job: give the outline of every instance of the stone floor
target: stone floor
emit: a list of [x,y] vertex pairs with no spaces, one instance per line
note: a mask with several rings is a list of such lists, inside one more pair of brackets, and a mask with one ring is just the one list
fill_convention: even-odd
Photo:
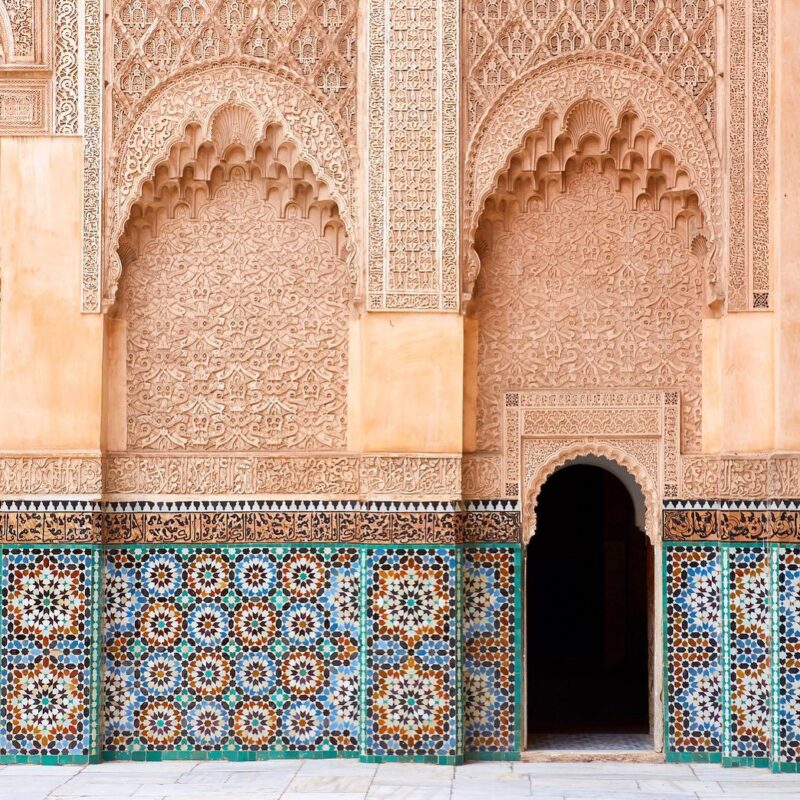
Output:
[[158,800],[435,800],[514,800],[521,797],[603,800],[800,800],[800,775],[775,775],[760,769],[725,769],[717,766],[614,763],[472,763],[458,768],[410,764],[368,765],[349,760],[253,762],[197,762],[181,761],[146,763],[116,762],[86,767],[0,766],[0,799],[5,800],[32,800],[86,798]]

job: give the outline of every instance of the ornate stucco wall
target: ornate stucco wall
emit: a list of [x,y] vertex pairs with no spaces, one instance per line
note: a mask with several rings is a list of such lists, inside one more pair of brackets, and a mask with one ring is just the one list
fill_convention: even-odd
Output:
[[[103,31],[100,5],[84,2],[80,26],[72,4],[0,0],[0,548],[3,644],[22,641],[25,657],[0,661],[0,761],[218,752],[243,758],[309,751],[374,759],[515,758],[521,748],[523,543],[535,532],[537,492],[554,470],[577,459],[604,458],[628,474],[645,500],[644,527],[663,564],[657,609],[666,670],[667,712],[654,740],[671,757],[750,761],[794,770],[800,729],[787,701],[798,692],[784,668],[796,645],[791,628],[800,472],[800,217],[800,158],[796,130],[799,12],[792,0],[529,0],[113,1]],[[770,596],[766,665],[751,684],[738,686],[736,640],[723,625],[761,590]],[[680,631],[689,628],[710,593],[708,664],[679,664]],[[192,674],[222,646],[221,684],[178,691],[169,670]],[[25,713],[22,689],[33,682],[56,702],[51,721]],[[23,613],[44,598],[67,610],[58,633]],[[736,703],[759,711],[755,734],[730,725]],[[249,617],[263,623],[264,636],[232,626]],[[710,680],[711,699],[691,692],[693,678]],[[396,607],[408,595],[419,613]],[[757,576],[740,586],[740,568]]]

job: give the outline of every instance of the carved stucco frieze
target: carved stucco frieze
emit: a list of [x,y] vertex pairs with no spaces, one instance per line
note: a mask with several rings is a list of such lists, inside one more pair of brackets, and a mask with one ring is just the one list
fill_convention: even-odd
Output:
[[90,494],[97,495],[102,491],[102,470],[100,455],[60,455],[56,454],[6,455],[0,454],[0,496],[14,498],[37,495],[66,496]]

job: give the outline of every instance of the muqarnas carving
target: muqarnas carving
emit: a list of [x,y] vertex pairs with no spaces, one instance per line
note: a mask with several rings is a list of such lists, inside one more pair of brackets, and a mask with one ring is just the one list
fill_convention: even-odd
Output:
[[475,239],[480,265],[472,306],[479,323],[478,364],[477,443],[481,451],[499,451],[502,393],[510,389],[590,387],[681,388],[683,450],[700,450],[701,321],[704,313],[704,275],[709,284],[708,234],[704,215],[688,176],[632,111],[615,120],[603,104],[589,100],[577,103],[566,115],[564,131],[556,128],[548,115],[512,157],[486,202]]
[[142,190],[142,196],[132,209],[119,246],[123,271],[116,313],[127,322],[127,446],[133,450],[311,450],[344,448],[346,441],[347,326],[350,283],[345,258],[348,245],[336,203],[277,124],[261,130],[247,107],[230,105],[221,109],[212,122],[209,142],[191,125]]

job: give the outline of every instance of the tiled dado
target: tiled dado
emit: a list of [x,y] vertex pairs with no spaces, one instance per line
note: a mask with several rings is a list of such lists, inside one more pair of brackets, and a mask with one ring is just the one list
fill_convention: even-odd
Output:
[[[156,759],[174,757],[260,758],[305,755],[456,762],[465,757],[512,758],[520,749],[520,545],[516,543],[375,544],[332,542],[197,543],[174,541],[89,544],[28,542],[2,545],[2,605],[0,609],[0,761],[86,761],[101,758]],[[172,514],[169,536],[180,536],[182,518],[204,512],[140,508],[110,513],[142,516]],[[216,514],[347,514],[343,511],[260,509],[212,512]],[[49,510],[4,510],[8,514],[108,515],[108,509]],[[503,512],[486,505],[459,514],[495,515]],[[403,514],[409,510],[383,510],[376,513]]]
[[463,505],[446,502],[390,502],[308,501],[218,502],[208,501],[157,503],[97,503],[73,501],[0,502],[0,542],[19,543],[103,542],[108,544],[147,543],[280,543],[298,542],[335,543],[456,544],[475,541],[492,542],[518,542],[520,538],[519,512],[514,501],[480,501]]
[[800,667],[800,545],[783,542],[727,540],[717,541],[669,541],[664,543],[665,731],[667,759],[679,761],[717,761],[724,764],[768,766],[777,771],[797,771],[800,767]]
[[744,502],[723,500],[699,502],[665,501],[663,515],[663,538],[667,541],[772,542],[800,543],[800,501],[760,501]]

